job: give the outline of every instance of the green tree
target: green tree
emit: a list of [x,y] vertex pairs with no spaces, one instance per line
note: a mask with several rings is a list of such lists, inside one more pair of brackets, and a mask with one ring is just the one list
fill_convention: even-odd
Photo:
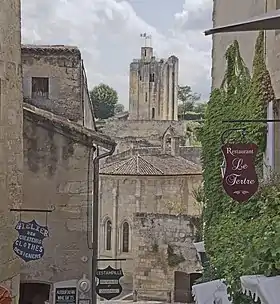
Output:
[[205,102],[201,102],[196,104],[195,103],[193,111],[197,113],[200,113],[205,114],[207,106],[207,103]]
[[90,91],[90,95],[91,101],[92,102],[96,117],[102,119],[106,119],[113,116],[115,112],[115,108],[118,101],[118,95],[116,91],[111,87],[105,84],[102,83],[97,86],[96,86]]
[[115,114],[122,113],[124,112],[124,105],[119,103],[115,105]]
[[179,105],[178,110],[179,108],[179,113],[184,116],[188,111],[194,111],[195,103],[196,101],[200,100],[201,96],[199,96],[201,95],[194,92],[193,93],[191,87],[187,85],[183,86],[178,86],[178,99]]

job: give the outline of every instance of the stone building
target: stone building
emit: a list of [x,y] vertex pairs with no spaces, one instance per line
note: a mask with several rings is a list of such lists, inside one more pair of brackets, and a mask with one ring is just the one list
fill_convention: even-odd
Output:
[[179,62],[177,57],[171,55],[167,60],[163,59],[158,61],[153,54],[153,47],[141,47],[141,59],[134,59],[130,66],[130,77],[129,100],[129,120],[172,120],[174,121],[178,119],[177,102],[178,78],[178,72]]
[[[20,0],[7,1],[1,0],[0,21],[0,100],[1,106],[0,125],[1,137],[0,161],[1,175],[0,191],[2,198],[0,205],[1,228],[0,233],[0,297],[5,295],[8,304],[13,297],[13,303],[40,304],[52,300],[54,284],[75,284],[84,276],[88,278],[90,269],[89,263],[92,223],[90,218],[92,199],[92,181],[97,177],[93,175],[93,160],[99,150],[113,151],[116,143],[107,136],[96,131],[93,112],[89,99],[85,72],[79,50],[75,47],[59,46],[21,46],[20,27]],[[43,242],[45,253],[41,259],[27,262],[19,259],[13,251],[13,244],[17,238],[15,227],[18,220],[25,222],[35,220],[38,224],[48,227],[50,234]],[[21,212],[9,212],[11,207],[29,209]],[[37,212],[52,209],[52,213]],[[28,244],[22,243],[23,247]]]
[[0,194],[1,198],[0,203],[0,284],[1,296],[5,287],[8,300],[8,304],[13,297],[13,303],[17,303],[19,292],[20,268],[20,262],[13,253],[13,242],[16,237],[16,232],[14,229],[18,213],[10,212],[9,208],[20,208],[22,201],[23,158],[22,125],[22,97],[21,62],[21,56],[20,47],[21,43],[20,22],[20,1],[16,0],[0,0],[0,67]]
[[[100,187],[100,258],[123,258],[128,259],[121,264],[125,274],[124,282],[128,283],[132,281],[135,270],[135,249],[138,245],[134,240],[137,232],[134,227],[133,218],[135,213],[141,213],[146,212],[156,214],[187,214],[188,216],[199,217],[201,209],[194,197],[194,191],[200,186],[202,179],[202,175],[200,166],[192,162],[185,159],[178,154],[178,138],[172,136],[171,143],[171,147],[167,147],[166,137],[171,134],[167,132],[163,138],[163,148],[159,154],[158,151],[150,151],[140,154],[131,149],[131,155],[121,154],[116,154],[103,165],[100,171],[100,178],[101,182]],[[192,250],[193,245],[185,242],[186,250]],[[192,263],[196,263],[195,255]],[[117,261],[115,266],[120,265]]]
[[22,45],[22,52],[23,80],[23,92],[25,102],[29,103],[37,107],[50,111],[55,114],[65,117],[73,121],[81,124],[91,129],[95,128],[93,116],[93,108],[89,98],[89,94],[87,86],[87,79],[80,50],[76,46],[53,45]]
[[[252,0],[244,1],[240,0],[232,1],[228,0],[224,1],[216,0],[213,3],[213,26],[215,27],[242,22],[251,18],[273,10],[280,9],[280,0]],[[224,75],[225,67],[225,58],[224,56],[226,49],[233,40],[238,40],[240,47],[241,54],[246,64],[251,70],[252,66],[254,47],[258,32],[256,31],[250,31],[246,32],[223,33],[213,35],[212,62],[212,87],[215,88],[220,86]],[[279,30],[271,30],[265,32],[266,48],[266,56],[267,66],[271,76],[273,87],[278,100],[280,97],[280,65],[279,61],[280,45],[280,34]],[[272,152],[266,153],[274,155],[270,157],[268,165],[278,172],[280,172],[280,123],[274,123],[273,129],[274,137],[272,134],[271,139],[270,145],[272,148]],[[269,106],[268,114],[272,120],[273,111]],[[276,119],[280,118],[274,117]]]
[[91,235],[92,223],[90,219],[94,176],[93,159],[96,155],[97,147],[106,150],[113,150],[115,143],[106,136],[96,132],[92,106],[89,99],[86,77],[79,49],[75,47],[61,46],[43,46],[29,45],[22,47],[23,72],[24,118],[23,128],[24,156],[24,180],[23,184],[24,206],[31,208],[49,209],[54,208],[47,218],[45,214],[40,215],[28,214],[22,215],[22,220],[29,221],[36,217],[37,222],[44,226],[46,222],[51,236],[44,241],[45,254],[40,260],[23,264],[21,268],[21,304],[36,304],[47,300],[52,301],[53,288],[55,284],[68,284],[76,282],[84,276],[90,278]]

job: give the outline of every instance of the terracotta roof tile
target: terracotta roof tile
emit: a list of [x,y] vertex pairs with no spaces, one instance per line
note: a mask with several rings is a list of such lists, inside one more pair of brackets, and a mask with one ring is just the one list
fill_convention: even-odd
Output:
[[111,163],[103,165],[100,170],[100,174],[109,175],[174,175],[183,175],[192,174],[197,175],[201,174],[201,167],[179,156],[173,156],[165,154],[159,155],[153,155],[149,156],[145,155],[136,155]]

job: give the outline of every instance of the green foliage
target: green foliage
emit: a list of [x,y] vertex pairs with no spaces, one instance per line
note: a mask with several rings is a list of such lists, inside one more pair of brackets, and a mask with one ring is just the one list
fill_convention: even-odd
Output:
[[190,86],[186,85],[187,86],[178,86],[178,90],[179,114],[185,116],[186,112],[190,111],[190,112],[194,111],[195,105],[195,101],[201,100],[200,99],[200,95],[196,93],[192,92],[192,90]]
[[116,106],[118,101],[118,95],[116,91],[112,88],[109,86],[105,84],[99,84],[99,85],[95,87],[90,91],[90,95],[91,101],[93,105],[95,114],[97,118],[104,119],[106,119],[114,115]]
[[119,103],[115,105],[115,109],[113,110],[115,110],[115,114],[122,113],[124,112],[124,105]]
[[[221,88],[213,90],[206,111],[204,124],[200,134],[202,146],[202,152],[204,187],[204,207],[203,214],[205,227],[204,232],[206,251],[211,264],[206,265],[204,279],[225,278],[230,288],[235,304],[251,303],[251,301],[241,293],[240,275],[261,274],[272,275],[279,273],[280,249],[280,185],[279,180],[261,186],[257,194],[246,203],[242,204],[236,203],[224,193],[221,181],[221,165],[223,160],[221,150],[221,135],[226,129],[242,127],[245,125],[228,124],[222,123],[222,120],[239,119],[266,119],[266,112],[267,104],[275,99],[268,71],[265,64],[264,49],[264,35],[261,31],[256,42],[252,78],[242,59],[237,40],[226,51],[226,60],[227,66],[224,79]],[[244,142],[253,142],[258,145],[259,151],[256,161],[260,179],[263,162],[263,153],[265,148],[266,126],[262,124],[246,124],[246,136],[242,137],[240,133],[236,132],[226,139],[227,141]]]
[[167,251],[168,257],[168,264],[170,267],[174,267],[185,261],[185,259],[182,254],[177,254],[175,253],[173,248],[171,247],[173,246],[168,245]]

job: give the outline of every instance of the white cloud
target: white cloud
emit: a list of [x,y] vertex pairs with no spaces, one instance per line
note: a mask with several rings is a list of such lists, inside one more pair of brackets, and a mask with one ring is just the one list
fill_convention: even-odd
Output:
[[[158,28],[151,26],[139,17],[129,2],[125,1],[105,0],[53,0],[49,1],[26,0],[22,2],[22,34],[24,43],[57,44],[65,44],[76,45],[81,49],[87,70],[89,86],[93,86],[101,82],[105,82],[112,86],[119,92],[121,101],[128,106],[128,66],[132,58],[139,55],[141,43],[139,36],[143,31],[152,35],[154,48],[158,57],[166,57],[174,54],[180,58],[180,83],[191,85],[198,93],[208,94],[210,87],[210,54],[211,42],[202,34],[204,23],[206,27],[211,19],[211,0],[186,0],[181,12],[177,13],[174,17],[174,25],[168,33],[164,33]],[[145,5],[149,6],[150,0],[148,0]],[[206,15],[206,21],[202,20]]]

